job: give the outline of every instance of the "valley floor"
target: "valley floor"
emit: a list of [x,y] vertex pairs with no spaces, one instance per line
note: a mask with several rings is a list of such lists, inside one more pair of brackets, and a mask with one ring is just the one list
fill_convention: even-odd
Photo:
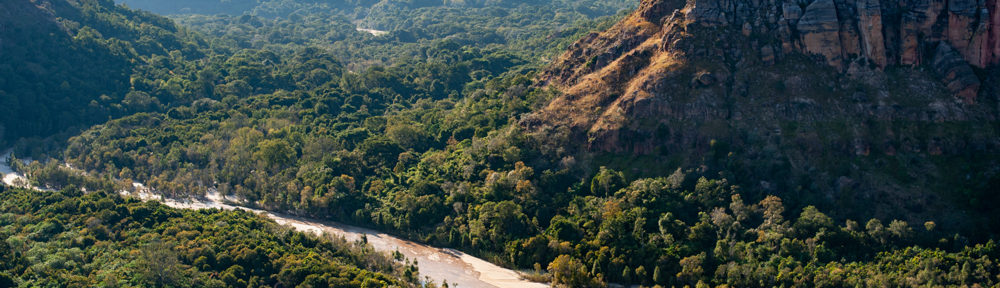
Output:
[[290,226],[297,230],[314,233],[318,235],[327,234],[345,238],[349,241],[365,241],[379,251],[390,253],[397,251],[412,261],[417,261],[421,275],[429,277],[436,282],[446,281],[451,285],[458,284],[458,287],[541,288],[549,285],[522,280],[518,272],[504,268],[454,249],[446,249],[434,247],[402,239],[377,231],[333,222],[321,221],[249,208],[232,204],[231,199],[213,191],[203,199],[186,199],[182,200],[165,198],[147,191],[134,194],[146,201],[159,201],[168,206],[179,209],[242,209],[264,215],[282,225]]
[[[541,288],[549,285],[523,280],[518,272],[498,266],[492,263],[457,250],[434,247],[402,239],[378,231],[338,223],[315,220],[239,206],[239,200],[224,196],[213,190],[204,199],[172,199],[162,197],[140,183],[132,183],[138,192],[121,191],[120,194],[135,196],[146,201],[159,201],[167,206],[178,209],[218,209],[227,210],[240,209],[250,211],[267,217],[282,225],[289,226],[297,230],[321,235],[325,234],[344,238],[350,241],[365,241],[378,251],[386,253],[398,252],[411,261],[417,261],[420,273],[438,283],[446,281],[452,286],[476,288]],[[14,171],[7,163],[11,154],[9,149],[0,158],[0,175],[6,185],[24,187],[28,182],[25,176]],[[47,190],[41,187],[29,187],[38,190]]]

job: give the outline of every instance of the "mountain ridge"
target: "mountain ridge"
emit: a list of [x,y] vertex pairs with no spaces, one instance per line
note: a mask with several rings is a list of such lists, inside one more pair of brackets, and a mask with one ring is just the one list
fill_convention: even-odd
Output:
[[[741,37],[754,42],[752,47],[763,63],[770,64],[794,52],[809,55],[845,73],[854,64],[868,64],[883,69],[889,66],[913,66],[929,64],[946,79],[950,91],[970,102],[974,100],[980,84],[970,68],[989,68],[1000,62],[1000,14],[995,1],[986,2],[969,0],[914,0],[898,4],[888,1],[862,0],[852,3],[848,0],[786,1],[724,1],[704,0],[688,2],[646,0],[625,22],[643,22],[668,30],[665,34],[678,35],[685,31],[706,28],[738,33]],[[558,61],[541,79],[566,85],[564,77],[559,77],[561,65]],[[578,53],[582,45],[601,43],[596,33],[576,43],[566,55]],[[627,37],[650,37],[648,29]],[[628,50],[638,43],[623,42],[621,46]],[[600,62],[593,63],[600,67],[605,63]]]
[[[992,184],[998,176],[996,157],[980,157],[1000,152],[997,129],[996,74],[992,58],[969,58],[971,46],[953,45],[946,39],[932,39],[915,46],[871,45],[879,33],[842,27],[865,27],[903,16],[853,10],[843,1],[818,0],[810,3],[770,1],[692,1],[686,2],[644,0],[638,10],[608,30],[584,37],[537,77],[541,84],[563,92],[542,108],[520,119],[523,127],[543,138],[553,135],[567,135],[561,144],[596,155],[618,155],[628,159],[653,158],[667,168],[708,166],[710,170],[736,174],[744,188],[762,194],[796,195],[804,202],[868,216],[952,219],[959,224],[965,209],[990,209],[982,205],[996,197]],[[646,175],[663,172],[654,167],[618,167]],[[954,32],[990,39],[981,30]],[[898,26],[887,25],[880,31],[897,31]],[[936,21],[932,26],[942,28],[948,26]],[[947,192],[959,186],[962,193]],[[824,45],[833,42],[851,45]],[[981,60],[971,65],[969,59]]]

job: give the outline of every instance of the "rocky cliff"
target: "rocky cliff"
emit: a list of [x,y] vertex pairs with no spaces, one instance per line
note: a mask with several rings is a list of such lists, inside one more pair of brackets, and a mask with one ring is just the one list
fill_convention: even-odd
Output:
[[[869,0],[691,0],[685,3],[675,0],[644,0],[636,11],[606,31],[589,35],[575,43],[540,76],[541,83],[558,88],[566,95],[555,99],[544,109],[524,119],[525,126],[566,125],[578,130],[586,128],[590,145],[603,150],[636,150],[627,147],[598,143],[641,117],[635,113],[651,116],[676,116],[679,112],[692,113],[691,109],[673,110],[660,105],[677,105],[680,98],[691,102],[687,108],[707,108],[696,112],[705,115],[725,112],[728,119],[754,103],[735,104],[747,99],[730,96],[765,92],[758,100],[780,96],[815,103],[819,96],[829,96],[830,104],[842,105],[854,99],[865,99],[873,105],[844,108],[824,107],[829,117],[875,115],[888,119],[927,119],[919,114],[932,113],[949,121],[994,116],[982,109],[991,106],[997,95],[982,92],[983,81],[1000,60],[1000,18],[996,0],[917,0],[895,1]],[[958,113],[925,112],[931,107],[946,108]],[[888,112],[878,110],[891,105],[899,109]],[[985,105],[976,104],[979,97],[986,97]],[[849,86],[865,91],[844,91]],[[763,101],[764,105],[785,105]],[[767,82],[774,87],[760,87]]]
[[[957,207],[979,206],[986,199],[999,198],[986,183],[1000,183],[1000,126],[997,121],[998,41],[997,1],[953,0],[706,0],[674,1],[644,0],[637,10],[604,32],[590,34],[577,42],[538,77],[542,84],[563,92],[543,108],[521,119],[522,126],[540,136],[567,135],[564,146],[579,147],[592,154],[610,154],[656,165],[623,167],[639,174],[651,169],[702,166],[732,174],[749,190],[771,193],[796,193],[794,198],[844,207],[859,207],[861,214],[921,215],[959,213]],[[939,201],[946,190],[968,192],[953,198],[957,202]]]
[[[618,53],[599,53],[594,66],[603,66],[601,60],[606,61],[637,44],[636,40],[653,35],[639,35],[621,36],[629,29],[642,29],[629,24],[646,23],[655,27],[632,32],[657,32],[669,26],[676,26],[663,34],[677,34],[696,29],[737,31],[745,37],[728,39],[733,42],[749,40],[754,42],[755,50],[769,63],[794,53],[808,54],[842,72],[846,71],[852,63],[870,64],[880,68],[896,65],[913,66],[930,63],[935,69],[966,72],[971,69],[947,67],[937,67],[934,63],[986,68],[1000,63],[1000,0],[913,0],[895,1],[873,0],[692,0],[687,2],[647,0],[643,2],[640,9],[614,29],[621,43],[610,43],[597,34],[581,41],[571,53],[585,52],[600,47],[619,49]],[[952,92],[966,101],[974,101],[979,87],[978,81],[946,83]],[[940,44],[947,44],[962,59],[935,59],[939,56],[950,57],[950,53],[936,53]],[[558,68],[553,70],[555,81],[573,79]],[[955,78],[971,80],[970,73]]]

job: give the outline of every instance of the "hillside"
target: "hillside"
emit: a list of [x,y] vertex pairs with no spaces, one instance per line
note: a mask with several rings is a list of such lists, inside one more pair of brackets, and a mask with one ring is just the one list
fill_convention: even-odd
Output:
[[[730,1],[644,1],[638,10],[608,30],[582,38],[539,77],[541,83],[564,92],[540,110],[522,119],[522,125],[542,136],[566,129],[565,145],[596,153],[597,161],[639,175],[667,174],[672,167],[702,167],[725,174],[753,195],[778,195],[797,205],[816,205],[839,216],[898,217],[914,220],[932,218],[974,231],[982,225],[998,226],[995,220],[967,216],[980,213],[995,214],[1000,180],[1000,138],[997,119],[997,43],[990,17],[965,15],[966,10],[997,12],[992,8],[957,0],[947,11],[936,1],[907,4],[873,1],[852,3],[821,0],[809,3]],[[640,163],[671,163],[665,166],[625,164],[629,161],[600,161],[612,158],[641,159]],[[955,10],[958,4],[972,6]]]
[[[132,183],[146,183],[153,193],[181,199],[218,193],[244,206],[312,220],[348,223],[427,245],[462,251],[559,287],[656,286],[801,287],[996,286],[1000,281],[997,208],[998,173],[997,72],[988,48],[991,42],[990,4],[974,4],[987,10],[970,23],[955,5],[883,2],[875,3],[731,1],[413,1],[407,0],[361,1],[351,10],[328,9],[324,1],[259,1],[253,12],[236,15],[191,14],[143,18],[101,33],[105,42],[116,42],[105,35],[131,27],[175,27],[175,33],[142,34],[137,41],[175,47],[169,35],[181,35],[187,49],[167,49],[165,53],[136,53],[124,99],[117,113],[80,131],[68,130],[52,141],[19,139],[12,153],[40,161],[10,165],[36,186],[65,191],[105,191],[69,197],[122,201],[107,190],[142,190]],[[133,19],[122,15],[152,15],[102,1],[65,2],[69,11],[108,11],[106,18]],[[902,19],[921,19],[915,49],[902,49]],[[260,269],[253,275],[273,274],[268,286],[302,274]],[[987,44],[973,46],[950,43],[963,31]],[[191,216],[192,229],[212,230],[203,211]],[[937,14],[928,20],[911,15],[915,6]],[[389,31],[378,36],[356,30],[358,26]],[[606,17],[637,3],[634,13]],[[195,267],[207,272],[223,266]]]
[[[79,128],[123,114],[155,109],[160,100],[165,104],[174,100],[158,87],[143,87],[132,78],[158,78],[184,59],[198,57],[203,53],[172,21],[155,15],[116,7],[109,1],[88,0],[82,1],[50,0],[13,0],[0,3],[0,69],[0,79],[0,123],[0,144],[24,137],[44,137],[73,128]],[[143,67],[152,59],[157,59],[163,67]],[[137,90],[145,92],[138,94],[128,92]]]

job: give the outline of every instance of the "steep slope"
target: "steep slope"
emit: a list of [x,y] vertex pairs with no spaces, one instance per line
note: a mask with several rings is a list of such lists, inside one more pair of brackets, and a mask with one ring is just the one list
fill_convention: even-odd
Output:
[[[0,141],[36,136],[47,136],[67,128],[101,121],[130,110],[132,102],[153,101],[147,96],[124,99],[133,85],[130,81],[135,69],[153,55],[163,56],[177,50],[176,57],[198,54],[197,50],[181,38],[182,34],[174,24],[165,18],[116,6],[110,1],[86,0],[77,1],[57,0],[12,0],[0,2],[0,76],[0,126]],[[172,63],[164,59],[159,63]]]
[[[645,1],[642,8],[619,26],[597,38],[617,38],[628,28],[644,23],[652,24],[654,29],[628,37],[650,37],[652,32],[658,33],[657,39],[675,39],[686,32],[706,40],[714,34],[727,34],[716,39],[733,44],[748,42],[761,61],[768,64],[794,53],[808,54],[841,72],[846,71],[854,62],[883,68],[894,65],[910,66],[928,64],[949,80],[956,79],[946,82],[950,90],[968,102],[974,101],[980,82],[972,77],[970,67],[985,68],[1000,63],[1000,14],[996,1],[950,0],[918,0],[902,2],[871,0],[769,1],[724,1],[700,0],[684,5],[676,1]],[[702,51],[686,51],[688,47],[664,42],[661,51],[675,51],[694,52],[695,56],[711,56]],[[602,39],[584,39],[576,50],[600,49]],[[718,47],[729,48],[728,55],[718,55],[732,61],[741,61],[744,55],[731,47]],[[550,71],[559,74],[571,56]],[[632,50],[637,43],[622,43],[626,49],[617,52]],[[564,84],[575,77],[556,77]],[[597,62],[596,69],[606,64]],[[621,56],[614,53],[606,56]]]
[[[996,39],[995,5],[956,0],[948,1],[786,1],[700,0],[690,2],[646,0],[637,11],[608,30],[581,39],[539,77],[542,83],[564,92],[538,111],[523,118],[521,124],[538,135],[568,134],[567,144],[598,154],[643,160],[617,168],[648,176],[678,168],[707,165],[707,169],[733,175],[748,191],[780,195],[800,205],[817,204],[844,215],[949,219],[950,223],[979,223],[964,216],[968,209],[995,211],[986,204],[997,199],[1000,140],[996,118]],[[634,163],[658,163],[643,166]]]
[[[67,28],[61,25],[54,14],[54,9],[62,8],[43,1],[16,0],[0,2],[0,74],[5,75],[0,81],[0,98],[5,105],[0,105],[0,139],[12,139],[54,132],[55,127],[65,127],[77,120],[70,117],[45,117],[49,115],[67,114],[86,115],[96,112],[87,108],[87,103],[110,90],[115,90],[127,87],[128,63],[127,59],[113,55],[108,50],[75,40]],[[89,99],[74,100],[73,94],[89,94]]]

